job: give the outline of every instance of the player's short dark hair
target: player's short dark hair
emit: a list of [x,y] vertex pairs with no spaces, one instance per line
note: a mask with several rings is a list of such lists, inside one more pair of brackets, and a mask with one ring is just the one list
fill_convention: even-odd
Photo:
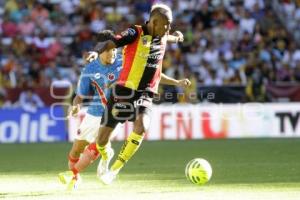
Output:
[[102,30],[104,31],[100,31],[97,35],[97,42],[103,42],[108,40],[112,40],[115,36],[114,32],[111,30]]
[[171,22],[173,21],[172,12],[169,6],[168,6],[164,4],[158,3],[159,4],[154,4],[151,8],[150,15],[150,19],[153,16],[158,14],[163,16],[167,18],[167,20]]

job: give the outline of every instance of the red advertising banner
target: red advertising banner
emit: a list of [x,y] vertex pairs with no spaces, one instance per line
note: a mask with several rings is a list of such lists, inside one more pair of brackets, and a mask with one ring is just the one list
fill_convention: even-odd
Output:
[[[146,136],[146,140],[178,140],[201,139],[231,138],[276,137],[300,137],[300,103],[272,104],[266,104],[250,103],[248,104],[216,104],[180,105],[176,104],[170,105],[161,105],[153,107],[152,119],[149,131]],[[119,125],[115,131],[115,140],[124,140],[128,135],[132,129],[132,123],[127,123]],[[71,119],[69,122],[70,141],[73,138],[80,121],[79,119]]]

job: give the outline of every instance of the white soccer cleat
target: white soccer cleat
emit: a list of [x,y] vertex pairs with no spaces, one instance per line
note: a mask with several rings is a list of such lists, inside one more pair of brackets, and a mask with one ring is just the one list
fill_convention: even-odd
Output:
[[100,161],[97,168],[97,175],[99,178],[103,175],[108,172],[108,170],[109,164],[114,155],[114,150],[112,148],[108,148],[108,158],[106,160],[101,157]]
[[106,185],[109,185],[115,180],[118,173],[118,171],[113,171],[109,170],[108,172],[100,176],[100,180]]

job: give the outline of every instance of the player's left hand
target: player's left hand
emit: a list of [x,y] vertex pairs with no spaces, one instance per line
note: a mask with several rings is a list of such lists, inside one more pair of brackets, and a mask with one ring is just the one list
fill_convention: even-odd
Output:
[[185,88],[189,87],[191,84],[190,80],[188,79],[183,79],[178,81],[178,86]]
[[172,34],[178,38],[177,42],[183,42],[184,40],[184,36],[182,32],[180,31],[176,31]]
[[80,110],[80,105],[78,104],[74,106],[72,106],[70,107],[68,116],[66,117],[68,118],[73,117],[77,117],[78,113]]

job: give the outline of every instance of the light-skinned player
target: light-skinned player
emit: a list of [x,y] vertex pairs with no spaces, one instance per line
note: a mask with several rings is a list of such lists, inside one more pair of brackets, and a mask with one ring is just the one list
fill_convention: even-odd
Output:
[[[117,55],[117,49],[113,48],[102,52],[97,57],[87,64],[83,68],[79,79],[75,98],[73,100],[73,104],[71,109],[69,115],[75,117],[78,113],[82,105],[83,100],[87,98],[91,100],[88,107],[87,112],[78,129],[76,137],[72,147],[68,155],[68,161],[69,171],[64,172],[59,174],[59,178],[62,183],[67,184],[68,189],[75,189],[80,181],[79,173],[83,170],[95,160],[98,158],[99,154],[94,143],[100,126],[101,118],[108,100],[111,91],[110,87],[117,79],[122,67],[122,60],[120,55]],[[105,41],[110,39],[114,36],[112,31],[105,30],[97,35],[99,41]],[[113,157],[113,149],[109,147],[108,150],[108,157]],[[101,163],[98,167],[102,167]],[[79,159],[81,155],[82,159]]]

